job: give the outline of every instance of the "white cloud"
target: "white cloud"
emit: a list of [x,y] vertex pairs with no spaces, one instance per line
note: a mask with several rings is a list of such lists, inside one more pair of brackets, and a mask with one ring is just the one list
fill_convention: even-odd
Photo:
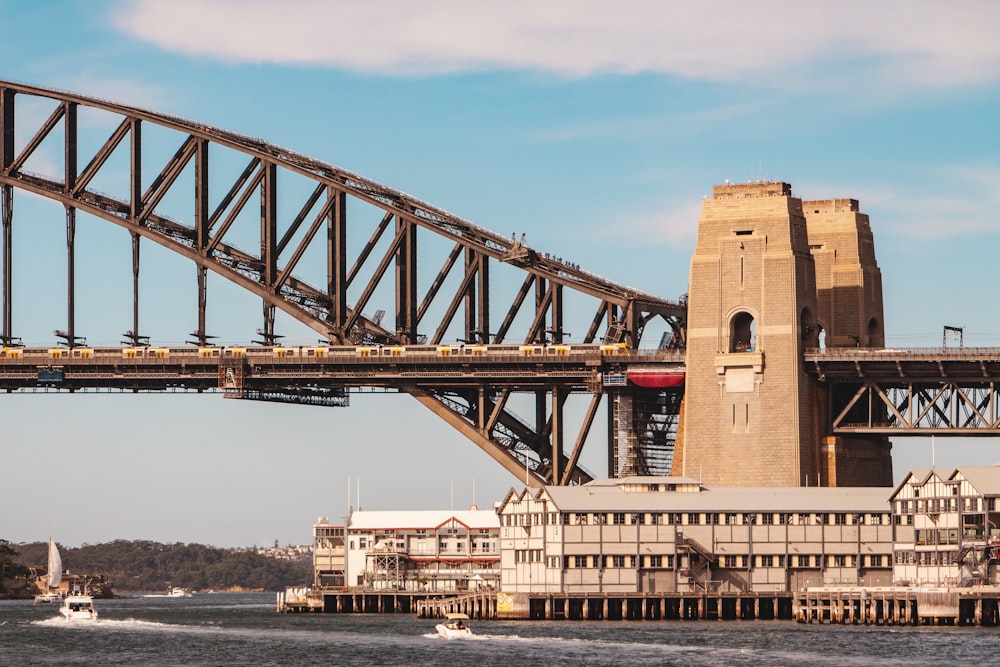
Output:
[[575,77],[604,72],[630,74],[647,72],[718,81],[763,80],[778,84],[803,75],[803,66],[848,63],[862,75],[906,86],[968,85],[1000,78],[1000,44],[993,32],[1000,15],[1000,5],[989,0],[943,3],[933,0],[844,1],[833,4],[780,0],[764,3],[741,2],[679,3],[656,0],[636,0],[614,3],[592,0],[547,0],[543,2],[440,0],[434,2],[319,0],[129,0],[117,8],[111,19],[123,33],[171,51],[240,62],[320,65],[365,72],[401,75],[422,75],[477,70],[534,70]]
[[849,196],[860,200],[862,211],[871,214],[877,242],[900,243],[930,252],[934,247],[929,241],[964,236],[979,236],[1000,234],[1000,219],[995,212],[1000,209],[1000,166],[985,164],[981,165],[947,165],[924,169],[913,169],[907,176],[879,186],[864,184],[839,191],[852,192]]
[[[629,244],[636,238],[641,238],[652,244],[664,244],[673,248],[694,248],[703,203],[699,200],[694,202],[689,201],[665,210],[659,210],[623,217],[621,226],[628,229]],[[620,240],[620,233],[616,235],[608,234],[610,238]]]

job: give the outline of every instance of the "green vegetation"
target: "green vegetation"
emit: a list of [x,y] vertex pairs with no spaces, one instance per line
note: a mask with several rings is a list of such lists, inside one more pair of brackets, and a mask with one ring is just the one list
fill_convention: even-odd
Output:
[[24,578],[28,573],[28,569],[20,564],[17,551],[6,540],[0,540],[0,596],[16,593],[18,588],[13,585],[8,585]]
[[[302,585],[312,581],[311,564],[308,560],[296,561],[280,560],[249,551],[224,549],[196,544],[165,544],[149,541],[116,540],[110,543],[69,548],[59,545],[64,567],[78,574],[103,575],[118,593],[125,591],[161,591],[172,585],[195,590],[253,590],[276,591],[292,585]],[[47,543],[13,544],[12,565],[44,567],[47,560]],[[0,549],[0,563],[5,556]]]

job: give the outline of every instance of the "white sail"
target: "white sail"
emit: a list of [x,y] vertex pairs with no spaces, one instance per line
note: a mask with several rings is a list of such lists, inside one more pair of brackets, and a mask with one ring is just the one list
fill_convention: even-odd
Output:
[[48,558],[48,584],[49,588],[55,588],[60,585],[62,578],[62,561],[57,547],[54,541],[50,539]]

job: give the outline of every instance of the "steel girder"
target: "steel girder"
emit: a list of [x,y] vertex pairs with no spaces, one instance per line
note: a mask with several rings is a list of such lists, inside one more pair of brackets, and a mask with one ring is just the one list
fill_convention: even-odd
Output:
[[833,432],[840,434],[852,433],[923,436],[929,435],[994,436],[1000,435],[1000,403],[997,385],[993,382],[964,386],[953,382],[925,383],[910,383],[903,385],[886,384],[869,381],[857,386],[852,394],[843,394],[844,400],[835,405],[832,422]]
[[[60,334],[71,347],[80,339],[75,329],[74,270],[76,213],[81,211],[125,228],[132,236],[133,320],[125,339],[136,345],[149,339],[140,333],[139,308],[140,239],[150,240],[192,261],[196,268],[199,311],[192,341],[205,346],[213,336],[206,330],[207,274],[210,270],[262,299],[262,343],[276,343],[275,310],[284,312],[334,344],[442,342],[455,325],[467,343],[501,343],[513,337],[516,320],[531,322],[517,337],[524,343],[564,341],[563,311],[567,290],[597,300],[596,312],[582,341],[626,342],[637,347],[647,324],[655,317],[667,322],[675,348],[684,347],[686,303],[664,299],[609,281],[574,264],[530,248],[524,242],[498,235],[417,199],[333,165],[246,136],[149,110],[71,93],[0,81],[0,187],[3,230],[3,341],[16,340],[11,313],[13,190],[18,189],[57,201],[65,207],[67,238],[67,328]],[[511,460],[535,466],[537,482],[566,483],[588,477],[574,468],[600,396],[596,393],[569,458],[562,453],[562,408],[568,392],[556,385],[535,392],[536,413],[531,423],[517,419],[507,409],[502,379],[496,397],[458,395],[441,390],[400,386],[479,444],[506,467]],[[418,230],[454,244],[439,271],[423,291],[418,280]],[[114,130],[81,162],[78,115],[81,108],[113,118]],[[368,239],[355,258],[348,255],[348,203],[379,212]],[[15,124],[26,124],[15,111],[19,96],[53,103],[53,110],[43,122],[30,126],[30,139],[20,148],[15,143]],[[524,276],[514,298],[497,308],[490,302],[492,265],[516,266]],[[60,175],[42,175],[25,168],[60,126],[63,134],[63,169]],[[150,170],[143,151],[145,126],[176,133],[176,151]],[[259,253],[243,250],[226,237],[245,213],[257,217],[250,204],[259,200]],[[294,215],[282,217],[278,207],[279,185],[288,176],[312,183]],[[91,186],[99,176],[107,177],[112,156],[126,154],[130,169],[120,195],[112,196]],[[383,323],[381,311],[370,317],[363,314],[384,279],[395,282],[394,322]],[[296,276],[296,270],[308,249],[322,246],[326,259],[325,285]],[[242,157],[245,165],[238,176],[220,179],[209,167],[219,151]],[[179,221],[161,206],[171,197],[188,197],[193,190],[192,218]],[[438,321],[425,320],[436,303],[446,304]],[[449,296],[446,288],[453,271],[462,275]],[[488,407],[491,417],[482,422],[482,410]],[[194,188],[185,178],[193,172]]]
[[864,349],[850,348],[806,351],[805,368],[816,375],[822,384],[827,385],[830,393],[830,421],[834,434],[860,433],[905,436],[924,436],[932,434],[956,436],[1000,436],[1000,403],[996,390],[1000,383],[1000,348],[943,348],[929,349]]

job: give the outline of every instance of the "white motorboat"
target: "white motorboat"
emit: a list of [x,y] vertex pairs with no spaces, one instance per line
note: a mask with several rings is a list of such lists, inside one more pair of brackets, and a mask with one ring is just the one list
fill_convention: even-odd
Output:
[[62,597],[59,593],[52,591],[40,594],[34,596],[34,603],[54,603],[62,601]]
[[472,632],[469,623],[469,616],[462,613],[447,613],[445,622],[435,626],[439,636],[450,639],[455,638],[472,636]]
[[178,587],[172,587],[167,590],[166,597],[190,597],[191,593],[185,589]]
[[63,604],[59,611],[64,616],[67,621],[96,621],[98,615],[91,596],[87,595],[70,595],[63,599]]

